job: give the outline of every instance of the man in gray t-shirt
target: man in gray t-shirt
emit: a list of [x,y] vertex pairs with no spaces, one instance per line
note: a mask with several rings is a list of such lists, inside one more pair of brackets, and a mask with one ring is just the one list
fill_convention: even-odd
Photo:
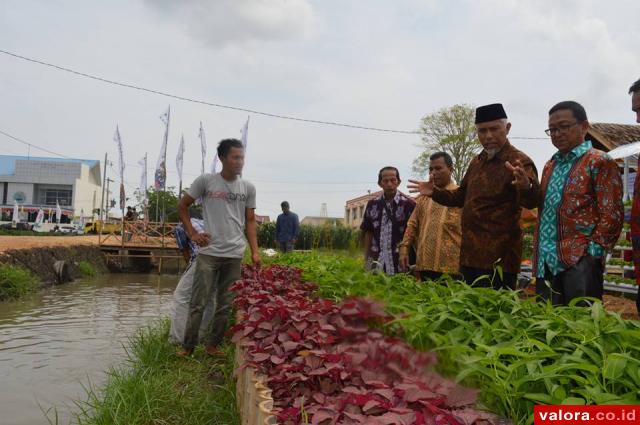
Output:
[[[223,167],[219,174],[204,174],[197,178],[178,203],[178,211],[185,230],[190,239],[199,245],[200,249],[195,263],[193,288],[189,308],[182,351],[178,355],[187,356],[192,354],[198,342],[198,333],[205,305],[212,297],[215,308],[212,324],[205,338],[205,351],[212,356],[225,355],[216,348],[222,341],[227,324],[233,293],[227,289],[234,282],[240,279],[241,261],[246,247],[245,236],[249,243],[253,265],[260,265],[255,217],[256,199],[256,191],[254,185],[240,177],[244,163],[244,147],[238,139],[225,139],[218,144],[217,153]],[[189,218],[188,207],[198,198],[202,198],[205,233],[199,233],[194,230]]]

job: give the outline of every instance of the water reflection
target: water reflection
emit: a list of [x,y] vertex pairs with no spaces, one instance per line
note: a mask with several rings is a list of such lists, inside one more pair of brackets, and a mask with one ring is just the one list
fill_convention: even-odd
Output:
[[84,398],[83,386],[90,382],[98,385],[104,382],[104,372],[111,366],[119,365],[125,356],[123,344],[140,327],[168,314],[171,295],[178,280],[177,276],[137,275],[115,274],[52,288],[19,302],[0,303],[0,424],[21,425],[48,424],[41,409],[57,408],[61,424],[69,423],[74,400]]

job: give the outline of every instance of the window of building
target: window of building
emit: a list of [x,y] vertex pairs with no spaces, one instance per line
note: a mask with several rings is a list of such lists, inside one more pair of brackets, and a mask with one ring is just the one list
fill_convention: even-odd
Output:
[[362,218],[364,217],[364,205],[361,205],[359,208],[359,217]]
[[352,211],[352,219],[354,222],[357,218],[357,208],[353,208]]
[[45,205],[50,205],[55,206],[58,201],[60,206],[71,206],[72,202],[72,190],[62,189],[46,189],[40,193],[39,203]]

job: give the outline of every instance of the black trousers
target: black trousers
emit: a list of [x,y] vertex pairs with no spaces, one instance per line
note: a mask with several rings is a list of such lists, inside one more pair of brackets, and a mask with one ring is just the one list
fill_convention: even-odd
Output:
[[[544,279],[536,278],[536,294],[544,300],[551,300],[553,305],[568,305],[574,298],[583,297],[593,297],[601,300],[603,293],[603,280],[604,266],[601,258],[587,255],[581,258],[577,264],[555,276],[545,267],[545,275]],[[579,302],[578,305],[588,305],[588,302]]]
[[426,270],[422,270],[418,272],[420,273],[420,276],[422,281],[430,280],[435,281],[439,279],[443,274],[444,273],[434,271]]
[[502,279],[497,271],[476,268],[464,266],[461,266],[460,271],[466,283],[478,287],[485,287],[497,289],[510,289],[514,290],[516,286],[517,274],[504,272]]

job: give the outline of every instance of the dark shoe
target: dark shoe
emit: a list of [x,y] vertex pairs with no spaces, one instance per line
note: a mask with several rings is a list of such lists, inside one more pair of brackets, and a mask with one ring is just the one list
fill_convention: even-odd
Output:
[[183,349],[177,352],[176,355],[180,357],[186,358],[191,356],[193,354],[194,350],[193,348],[190,349],[184,348]]
[[217,348],[217,346],[212,346],[208,345],[206,346],[205,347],[205,351],[209,356],[216,357],[225,357],[226,353],[223,351]]

